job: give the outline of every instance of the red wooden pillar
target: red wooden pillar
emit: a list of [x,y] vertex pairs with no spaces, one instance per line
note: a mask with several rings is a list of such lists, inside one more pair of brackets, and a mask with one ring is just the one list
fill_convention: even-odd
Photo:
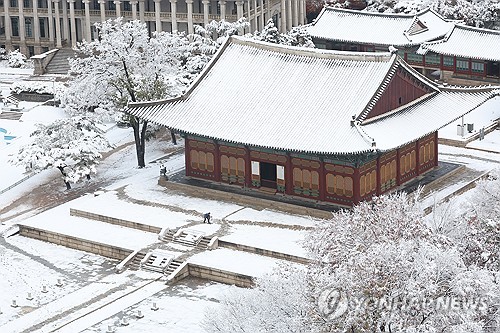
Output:
[[381,192],[381,165],[380,161],[381,155],[377,157],[376,170],[376,195],[379,196],[380,196]]
[[289,195],[294,195],[293,186],[293,170],[290,153],[286,154],[287,161],[286,159],[285,172],[285,193]]
[[360,189],[360,175],[359,166],[356,166],[354,169],[353,180],[353,205],[354,205],[358,204],[361,200]]
[[246,146],[244,147],[245,151],[245,178],[245,187],[251,187],[252,185],[252,168],[251,163],[250,148]]
[[396,175],[396,184],[397,186],[401,185],[401,181],[400,164],[400,149],[399,147],[396,151],[396,166],[397,170]]
[[324,162],[322,158],[320,160],[319,180],[319,200],[321,201],[325,201],[326,189],[326,174],[324,166]]
[[415,157],[416,165],[416,172],[417,176],[420,175],[421,171],[420,164],[420,146],[421,144],[420,139],[418,139],[415,144],[416,154],[416,159]]
[[215,146],[215,150],[214,155],[215,153],[214,160],[214,169],[215,181],[220,182],[221,180],[221,158],[220,154],[219,143],[216,141],[214,141]]
[[435,147],[434,152],[435,153],[434,160],[434,166],[438,166],[438,160],[439,162],[438,155],[438,133],[437,130],[434,134],[434,143]]
[[190,156],[190,150],[189,146],[190,140],[186,135],[185,142],[185,170],[186,176],[190,176],[191,175]]

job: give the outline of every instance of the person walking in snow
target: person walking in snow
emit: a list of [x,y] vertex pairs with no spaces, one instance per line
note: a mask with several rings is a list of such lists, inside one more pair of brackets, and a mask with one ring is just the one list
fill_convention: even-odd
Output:
[[210,220],[211,216],[209,211],[207,214],[206,212],[203,216],[204,218],[203,223],[205,223],[205,221],[209,224],[211,224]]

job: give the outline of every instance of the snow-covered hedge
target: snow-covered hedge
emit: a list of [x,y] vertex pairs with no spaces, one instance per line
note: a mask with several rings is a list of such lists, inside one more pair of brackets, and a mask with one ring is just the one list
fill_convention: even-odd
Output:
[[64,85],[61,83],[55,82],[57,83],[51,82],[31,82],[16,82],[12,85],[10,89],[12,94],[18,94],[23,92],[27,93],[44,94],[54,94],[54,87],[56,92],[60,91],[64,89]]

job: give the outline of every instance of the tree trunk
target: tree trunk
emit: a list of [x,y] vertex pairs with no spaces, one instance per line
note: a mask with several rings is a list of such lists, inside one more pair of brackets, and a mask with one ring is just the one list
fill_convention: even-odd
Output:
[[147,125],[147,121],[142,121],[142,129],[141,126],[141,120],[137,117],[131,116],[130,121],[132,127],[134,131],[134,136],[136,148],[138,167],[141,168],[145,167],[145,140]]
[[175,145],[177,145],[177,142],[174,131],[172,129],[170,132],[172,143]]
[[69,190],[71,189],[71,186],[69,182],[65,180],[66,174],[64,171],[64,167],[62,166],[58,166],[60,167],[57,167],[60,171],[63,177],[63,180],[66,186],[66,189]]

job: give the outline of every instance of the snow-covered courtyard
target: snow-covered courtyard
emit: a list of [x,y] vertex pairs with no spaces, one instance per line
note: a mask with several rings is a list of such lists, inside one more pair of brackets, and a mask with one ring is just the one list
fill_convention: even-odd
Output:
[[[164,133],[146,144],[146,168],[137,169],[132,129],[109,124],[101,127],[112,146],[103,155],[96,176],[73,185],[72,190],[66,190],[58,170],[49,169],[33,175],[8,162],[28,140],[37,123],[48,123],[66,116],[61,108],[40,103],[21,102],[22,116],[19,120],[0,119],[0,229],[0,332],[150,332],[160,329],[175,332],[203,332],[205,312],[208,307],[217,308],[223,295],[240,287],[191,276],[171,284],[163,273],[129,268],[117,274],[118,260],[22,236],[18,232],[20,227],[35,228],[92,243],[130,251],[170,251],[186,263],[225,272],[236,276],[261,277],[280,265],[302,267],[310,256],[302,244],[307,233],[319,220],[313,217],[259,208],[236,202],[226,202],[202,196],[195,197],[157,185],[160,167],[164,165],[169,175],[184,169],[183,139],[175,147]],[[422,201],[428,207],[462,188],[475,179],[500,165],[500,132],[494,129],[481,140],[474,140],[462,148],[439,145],[439,160],[465,166],[464,180],[444,182]],[[463,136],[455,132],[460,119],[443,128],[438,134],[443,138],[462,141],[500,118],[500,98],[497,97],[464,117],[464,123],[475,123],[475,130]],[[242,246],[238,249],[221,246],[215,249],[192,246],[159,239],[157,229],[187,234],[187,241],[201,236],[213,240],[215,236],[221,243]],[[0,68],[0,87],[2,96],[8,96],[10,84],[28,79],[30,71]],[[70,211],[90,213],[109,219],[108,221],[77,216]],[[211,212],[212,224],[203,224],[203,214]],[[132,227],[109,222],[113,220],[136,224]],[[464,198],[475,194],[473,189],[460,195]]]

